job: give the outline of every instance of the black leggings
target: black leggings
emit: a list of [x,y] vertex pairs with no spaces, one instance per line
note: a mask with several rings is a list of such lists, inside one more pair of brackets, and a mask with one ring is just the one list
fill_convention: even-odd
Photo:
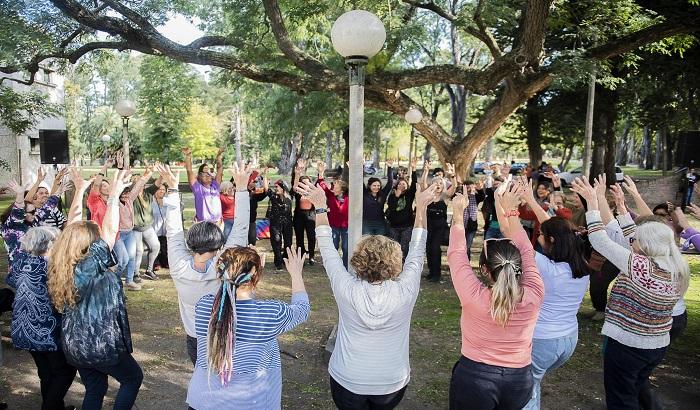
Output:
[[276,268],[280,269],[284,267],[284,262],[283,260],[286,256],[286,249],[292,246],[292,223],[284,223],[280,225],[270,223],[270,240],[274,255],[274,263]]
[[436,280],[441,278],[441,271],[442,251],[441,247],[445,233],[448,228],[446,222],[442,220],[434,220],[428,219],[427,248],[427,260],[429,271],[428,278]]
[[156,261],[158,265],[165,269],[169,268],[169,265],[167,255],[167,240],[166,236],[157,236],[160,244],[160,250],[158,255]]
[[382,395],[365,395],[353,393],[345,388],[330,377],[330,382],[332,397],[336,407],[340,410],[389,410],[395,408],[402,400],[406,390],[407,386],[395,392]]
[[65,356],[62,350],[57,351],[47,351],[43,352],[29,351],[36,364],[40,382],[42,401],[41,410],[64,410],[65,406],[64,397],[72,384],[77,371],[75,367],[67,363]]
[[462,356],[453,368],[449,392],[449,410],[477,409],[490,410],[494,409],[507,410],[520,410],[526,405],[532,396],[533,381],[531,369],[531,364],[521,368],[511,368],[494,366],[474,361]]
[[[314,254],[316,242],[315,231],[315,213],[313,210],[307,211],[300,210],[295,212],[293,220],[293,225],[296,242],[296,246],[301,248],[303,253],[308,253],[309,258],[314,258]],[[308,242],[308,249],[304,243],[304,234],[305,232]]]
[[608,294],[608,288],[611,282],[616,278],[620,271],[609,261],[605,261],[601,268],[601,272],[594,272],[590,274],[590,295],[592,304],[595,310],[600,312],[604,312],[607,304]]

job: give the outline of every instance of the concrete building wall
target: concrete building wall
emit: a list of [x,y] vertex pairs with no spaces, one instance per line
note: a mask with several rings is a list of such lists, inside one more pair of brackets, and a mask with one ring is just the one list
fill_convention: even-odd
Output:
[[[41,165],[39,137],[39,130],[66,130],[66,124],[65,117],[43,117],[34,127],[19,135],[14,134],[0,123],[0,159],[4,160],[9,164],[11,169],[10,173],[4,171],[0,172],[0,186],[5,186],[10,179],[14,179],[25,185],[33,181],[36,177],[38,170]],[[47,69],[41,69],[35,79],[35,84],[28,86],[12,81],[4,81],[2,86],[7,86],[18,92],[26,92],[32,90],[37,90],[46,94],[50,102],[63,106],[65,97],[64,83],[65,79],[57,73]],[[8,75],[1,75],[12,78],[23,78],[24,74],[19,73]],[[53,173],[50,169],[46,180],[50,181]]]

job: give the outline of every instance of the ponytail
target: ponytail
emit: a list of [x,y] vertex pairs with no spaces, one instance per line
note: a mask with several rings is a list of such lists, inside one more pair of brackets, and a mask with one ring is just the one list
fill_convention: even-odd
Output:
[[522,294],[522,290],[520,284],[521,271],[510,262],[506,262],[502,267],[492,288],[490,307],[491,315],[495,322],[504,327],[505,327],[516,305],[520,301]]

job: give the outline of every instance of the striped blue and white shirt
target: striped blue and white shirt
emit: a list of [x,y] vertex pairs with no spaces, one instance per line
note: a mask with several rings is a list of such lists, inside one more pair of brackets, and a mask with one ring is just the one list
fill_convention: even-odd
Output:
[[211,315],[214,299],[214,295],[207,295],[201,298],[195,307],[195,327],[197,338],[197,363],[189,386],[187,401],[188,405],[197,410],[213,409],[281,409],[281,392],[282,388],[281,369],[281,361],[277,336],[290,330],[307,320],[310,308],[307,292],[297,292],[292,295],[291,304],[273,300],[262,301],[253,299],[236,301],[236,317],[235,348],[233,356],[233,365],[234,373],[226,386],[222,386],[216,369],[209,374],[207,355],[208,325]]

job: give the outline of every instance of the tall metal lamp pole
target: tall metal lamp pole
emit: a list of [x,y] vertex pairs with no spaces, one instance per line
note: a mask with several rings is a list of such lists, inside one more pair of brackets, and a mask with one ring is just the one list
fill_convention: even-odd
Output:
[[407,122],[411,124],[411,131],[409,149],[409,159],[408,176],[410,177],[413,171],[412,166],[412,160],[416,153],[414,152],[415,148],[415,135],[416,137],[415,124],[416,124],[422,121],[423,116],[420,110],[416,108],[412,108],[405,113],[404,117]]
[[338,18],[333,25],[331,32],[331,38],[334,49],[345,58],[345,62],[349,73],[349,144],[350,148],[349,163],[349,197],[351,198],[349,208],[348,250],[351,253],[362,234],[362,221],[363,169],[364,157],[363,153],[364,125],[364,80],[365,66],[370,58],[379,52],[383,46],[386,39],[386,34],[382,21],[375,15],[365,10],[354,10],[345,13]]
[[115,108],[117,112],[122,118],[122,136],[124,156],[124,163],[125,167],[130,167],[129,142],[128,126],[129,118],[135,114],[136,110],[135,104],[131,101],[126,99],[120,101],[116,104]]

